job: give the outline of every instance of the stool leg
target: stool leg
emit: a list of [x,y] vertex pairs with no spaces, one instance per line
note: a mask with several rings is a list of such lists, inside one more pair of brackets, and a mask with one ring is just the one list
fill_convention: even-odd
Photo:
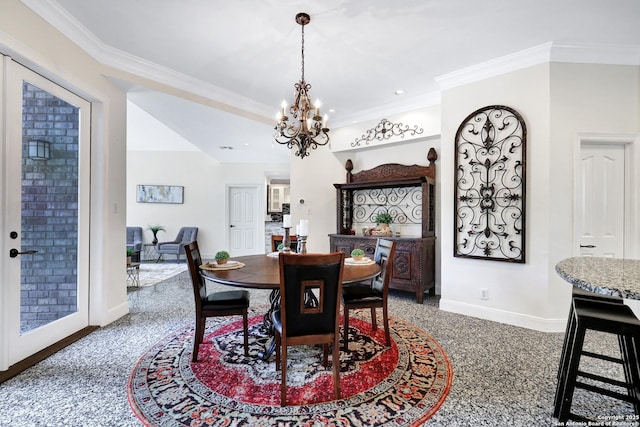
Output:
[[573,308],[573,300],[570,305],[570,309],[566,327],[564,339],[560,358],[560,362],[557,376],[559,380],[563,373],[563,369],[566,352],[568,344],[570,337],[570,333],[573,328],[572,327],[574,313]]
[[558,416],[565,385],[567,372],[570,360],[570,347],[572,346],[575,339],[576,325],[576,321],[572,302],[570,310],[570,316],[567,323],[567,330],[565,334],[563,347],[559,364],[557,378],[557,385],[554,403],[554,417]]
[[640,415],[640,372],[638,354],[638,346],[637,344],[640,340],[640,338],[632,335],[619,336],[619,337],[624,369],[625,379],[628,385],[628,394],[633,400],[634,411],[636,415]]
[[585,329],[580,320],[576,318],[575,323],[575,332],[569,348],[568,357],[568,365],[564,380],[561,387],[560,393],[554,413],[560,422],[566,422],[569,416],[578,373],[579,364],[585,336]]

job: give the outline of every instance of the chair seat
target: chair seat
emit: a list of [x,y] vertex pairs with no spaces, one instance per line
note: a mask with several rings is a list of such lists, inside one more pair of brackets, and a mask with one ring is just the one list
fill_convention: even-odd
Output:
[[343,292],[342,297],[344,303],[349,305],[361,303],[367,303],[382,302],[383,298],[380,294],[376,292],[368,285],[364,286],[356,285],[358,286],[353,286],[343,287]]
[[246,308],[249,306],[250,301],[249,296],[249,292],[245,290],[236,290],[232,291],[217,292],[207,295],[206,302],[203,303],[202,310],[228,310]]
[[176,253],[178,252],[181,246],[180,244],[176,243],[162,243],[157,246],[157,251],[161,252],[172,253],[170,254]]

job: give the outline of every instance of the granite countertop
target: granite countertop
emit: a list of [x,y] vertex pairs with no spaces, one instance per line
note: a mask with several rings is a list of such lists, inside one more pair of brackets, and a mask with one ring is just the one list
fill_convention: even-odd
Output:
[[574,286],[591,292],[625,298],[634,299],[640,299],[640,260],[632,259],[589,257],[574,257],[560,261],[555,268],[558,274],[565,280]]

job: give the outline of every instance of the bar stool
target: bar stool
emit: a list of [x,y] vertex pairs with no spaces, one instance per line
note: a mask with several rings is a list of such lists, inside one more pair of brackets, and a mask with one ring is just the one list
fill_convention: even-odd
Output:
[[[568,341],[574,327],[574,318],[573,301],[575,298],[579,298],[597,301],[602,301],[612,303],[623,304],[623,298],[603,294],[599,294],[581,289],[582,288],[573,287],[569,313],[567,323],[557,376],[558,380],[564,377],[566,351],[568,346]],[[590,353],[588,357],[601,358],[599,354]],[[622,353],[623,348],[623,343],[620,337],[619,337],[620,349]]]
[[[565,422],[570,418],[576,420],[587,420],[583,417],[570,413],[575,388],[581,388],[596,393],[632,403],[636,414],[639,414],[640,404],[639,399],[640,371],[638,365],[638,353],[640,341],[640,323],[629,307],[616,300],[612,302],[605,299],[587,299],[576,296],[572,302],[572,312],[568,324],[568,329],[563,350],[563,355],[560,363],[554,408],[554,416],[561,422]],[[617,335],[620,343],[621,359],[585,351],[583,347],[585,334],[588,330],[598,331]],[[605,361],[623,364],[625,377],[625,382],[578,370],[581,356],[594,357]],[[599,386],[579,381],[579,376],[603,383],[627,389],[627,394],[622,393]]]

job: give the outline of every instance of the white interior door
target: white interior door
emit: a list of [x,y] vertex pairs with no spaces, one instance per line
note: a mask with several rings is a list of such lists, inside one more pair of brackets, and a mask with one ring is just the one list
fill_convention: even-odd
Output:
[[0,370],[5,370],[10,366],[86,327],[89,319],[89,219],[90,103],[6,57],[3,60],[5,91],[1,94],[6,119],[1,152],[3,169],[2,198],[4,217],[2,224],[2,252],[5,257],[0,294],[3,314],[0,318],[2,334],[0,361]]
[[231,256],[241,256],[261,253],[262,249],[258,250],[260,242],[258,233],[260,228],[258,224],[259,213],[258,202],[258,187],[251,187],[233,186],[229,188],[228,198],[229,214],[229,244]]
[[581,148],[580,167],[578,181],[576,187],[577,192],[576,197],[577,231],[579,251],[580,256],[614,257],[619,258],[624,257],[625,207],[625,150],[623,144],[583,144]]

